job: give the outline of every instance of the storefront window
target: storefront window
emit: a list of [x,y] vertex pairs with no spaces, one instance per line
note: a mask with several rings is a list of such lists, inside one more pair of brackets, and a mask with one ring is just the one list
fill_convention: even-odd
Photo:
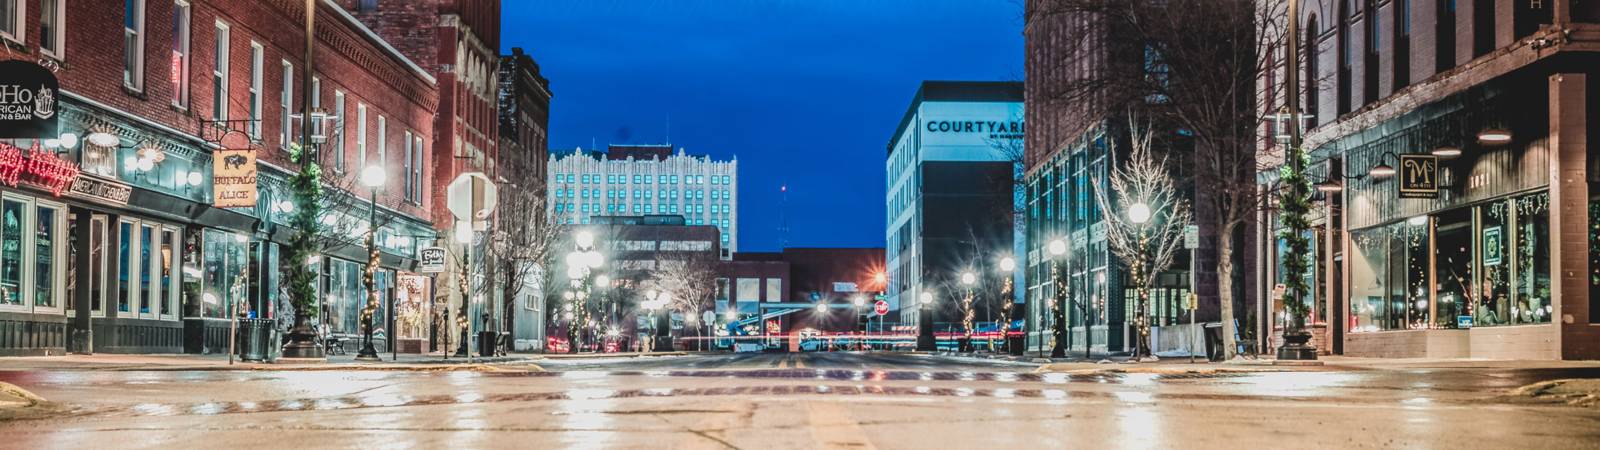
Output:
[[1351,289],[1350,330],[1355,332],[1423,328],[1428,327],[1428,245],[1427,234],[1429,221],[1424,217],[1395,224],[1352,232]]
[[56,241],[57,231],[58,209],[54,207],[38,206],[36,218],[37,222],[35,240],[35,295],[34,300],[35,306],[40,307],[52,308],[58,306],[55,295],[56,279],[55,267],[57,246]]
[[177,301],[178,295],[177,278],[174,272],[176,261],[175,247],[177,240],[177,231],[169,228],[162,231],[158,268],[160,276],[160,290],[163,294],[165,303],[160,312],[165,315],[176,315],[178,310]]
[[1549,323],[1553,312],[1551,301],[1549,214],[1548,193],[1537,193],[1513,199],[1516,208],[1519,228],[1516,241],[1518,259],[1515,269],[1515,304],[1511,309],[1513,324]]
[[1435,262],[1435,274],[1438,278],[1436,315],[1435,326],[1439,328],[1457,328],[1465,323],[1460,317],[1465,316],[1471,298],[1470,289],[1474,276],[1473,257],[1472,209],[1462,209],[1437,215]]
[[[153,312],[152,308],[159,308],[159,305],[152,306],[155,295],[152,291],[151,272],[147,267],[142,267],[139,271],[139,281],[138,285],[139,295],[139,311],[141,315],[148,315]],[[141,225],[139,229],[139,263],[148,264],[152,259],[154,232],[150,225]]]
[[204,233],[204,268],[202,295],[202,315],[207,318],[228,318],[236,302],[247,302],[246,258],[248,241],[244,236],[208,228]]
[[118,288],[118,312],[131,312],[131,303],[134,292],[131,288],[131,253],[133,249],[133,224],[129,222],[120,222],[118,234],[119,238],[118,257],[118,276],[117,280]]
[[22,273],[24,205],[22,202],[8,199],[0,203],[0,221],[3,221],[3,231],[0,231],[0,303],[7,305],[23,305],[22,294]]
[[1476,296],[1473,310],[1474,326],[1494,326],[1508,323],[1510,319],[1510,282],[1511,262],[1509,258],[1511,244],[1508,227],[1511,222],[1510,210],[1507,201],[1502,200],[1478,207],[1480,224],[1479,243],[1479,263],[1482,268],[1483,277],[1480,282],[1480,293]]

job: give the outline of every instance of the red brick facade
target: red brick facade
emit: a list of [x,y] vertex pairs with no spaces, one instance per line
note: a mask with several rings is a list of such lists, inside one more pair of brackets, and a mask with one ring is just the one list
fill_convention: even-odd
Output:
[[[359,9],[360,0],[338,0],[354,11],[355,16],[375,30],[395,47],[437,77],[439,104],[434,117],[434,139],[431,163],[433,184],[445,186],[462,172],[477,171],[487,173],[492,179],[501,177],[496,168],[500,136],[496,94],[499,39],[499,0],[377,0],[371,9]],[[434,224],[444,227],[453,221],[445,207],[432,210]],[[429,191],[435,203],[444,202],[445,190]]]
[[[292,112],[299,113],[302,105],[304,34],[304,4],[291,0],[237,1],[190,0],[188,77],[189,95],[174,105],[173,19],[175,0],[145,0],[143,86],[133,90],[122,83],[124,3],[112,0],[72,2],[66,14],[65,46],[58,58],[40,54],[39,2],[28,1],[28,21],[22,42],[8,41],[13,53],[0,58],[56,61],[62,90],[125,113],[194,136],[213,113],[215,44],[220,24],[228,29],[228,119],[248,119],[253,42],[262,48],[260,160],[279,167],[291,168],[279,137],[284,60],[294,65]],[[318,10],[316,63],[322,108],[333,110],[337,91],[346,94],[345,111],[332,112],[347,119],[345,144],[346,168],[356,164],[355,112],[362,103],[368,107],[368,159],[376,159],[377,116],[386,117],[390,180],[401,180],[404,135],[407,130],[431,143],[433,133],[432,112],[437,105],[438,93],[428,78],[335,8],[323,4]],[[405,202],[400,184],[392,182],[380,202],[421,218],[432,205],[426,195],[417,202]],[[337,151],[324,149],[324,158],[333,158]],[[345,170],[345,175],[353,177],[359,170]],[[422,193],[433,187],[425,183]],[[338,165],[325,159],[330,168]]]

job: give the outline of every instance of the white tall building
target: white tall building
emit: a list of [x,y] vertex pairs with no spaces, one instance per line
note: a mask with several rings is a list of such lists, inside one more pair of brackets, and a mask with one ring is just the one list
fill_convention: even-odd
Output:
[[549,216],[552,221],[573,224],[589,224],[594,216],[682,215],[687,225],[710,225],[718,227],[721,234],[721,247],[730,253],[737,250],[738,227],[737,198],[737,160],[717,161],[702,155],[686,155],[681,148],[674,154],[671,145],[610,145],[605,153],[581,150],[553,156],[548,166]]

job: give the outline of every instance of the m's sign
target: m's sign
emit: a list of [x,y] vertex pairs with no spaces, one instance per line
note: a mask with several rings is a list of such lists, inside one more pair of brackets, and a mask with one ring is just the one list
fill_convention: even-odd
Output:
[[1438,195],[1437,157],[1432,155],[1399,155],[1399,198],[1435,199]]
[[0,61],[0,138],[35,138],[39,139],[54,138],[58,137],[58,107],[59,87],[57,79],[51,71],[35,63],[16,60]]
[[213,166],[214,206],[221,208],[247,207],[256,207],[258,198],[256,152],[252,149],[220,149],[213,153]]

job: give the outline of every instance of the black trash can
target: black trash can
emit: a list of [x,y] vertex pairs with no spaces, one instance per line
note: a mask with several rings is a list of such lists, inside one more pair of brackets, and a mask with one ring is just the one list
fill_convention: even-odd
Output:
[[1018,335],[1016,336],[1008,336],[1006,339],[1006,344],[1010,355],[1017,356],[1023,356],[1026,347],[1025,340],[1025,336]]
[[272,355],[271,348],[275,342],[273,338],[274,328],[274,321],[270,319],[239,319],[237,341],[237,349],[240,359],[246,361],[269,361]]
[[1207,323],[1203,325],[1205,346],[1207,357],[1209,361],[1221,361],[1223,357],[1222,338],[1222,323]]
[[496,349],[497,333],[490,331],[483,331],[478,333],[478,345],[480,357],[491,357],[496,355]]

